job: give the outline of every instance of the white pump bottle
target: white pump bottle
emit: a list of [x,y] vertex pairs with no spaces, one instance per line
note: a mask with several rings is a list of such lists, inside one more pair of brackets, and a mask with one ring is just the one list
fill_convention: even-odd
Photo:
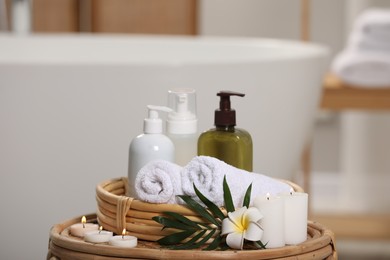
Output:
[[194,89],[190,88],[179,88],[168,91],[168,106],[173,110],[168,114],[167,125],[167,134],[174,144],[175,148],[175,163],[184,167],[191,159],[197,155],[197,142],[198,138],[197,129],[196,104],[196,93]]
[[148,118],[145,118],[143,127],[144,133],[139,135],[132,140],[130,145],[129,152],[128,181],[128,196],[131,197],[136,198],[135,183],[138,171],[149,162],[155,160],[160,159],[172,162],[174,162],[174,153],[175,149],[173,143],[167,136],[163,134],[162,118],[159,118],[158,111],[170,112],[171,108],[160,106],[156,106],[148,105]]

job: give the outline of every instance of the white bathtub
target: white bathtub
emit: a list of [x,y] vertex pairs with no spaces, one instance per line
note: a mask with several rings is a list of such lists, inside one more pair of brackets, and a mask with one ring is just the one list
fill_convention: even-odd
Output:
[[[303,146],[310,132],[320,95],[322,78],[326,64],[327,50],[320,46],[295,42],[260,39],[157,37],[98,35],[67,35],[15,37],[11,35],[0,35],[0,153],[1,157],[0,172],[1,187],[0,196],[2,216],[0,223],[0,230],[9,236],[9,244],[25,243],[23,251],[41,258],[45,253],[50,226],[64,219],[95,211],[94,188],[98,182],[110,178],[127,175],[128,146],[132,138],[141,132],[147,104],[163,105],[167,104],[167,89],[174,87],[191,87],[197,90],[199,130],[203,131],[213,127],[213,117],[219,101],[215,93],[221,90],[232,90],[246,93],[244,98],[232,98],[232,106],[237,112],[237,126],[248,130],[252,135],[254,146],[254,171],[289,180],[297,167]],[[17,253],[16,249],[2,243],[0,247],[1,257]]]

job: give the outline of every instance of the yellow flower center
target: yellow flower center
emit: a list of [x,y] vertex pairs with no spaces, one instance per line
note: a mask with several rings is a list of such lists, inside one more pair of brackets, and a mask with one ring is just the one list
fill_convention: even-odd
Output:
[[237,232],[240,232],[241,233],[247,230],[248,226],[249,223],[248,218],[243,215],[242,215],[240,219],[241,220],[236,223],[237,227]]

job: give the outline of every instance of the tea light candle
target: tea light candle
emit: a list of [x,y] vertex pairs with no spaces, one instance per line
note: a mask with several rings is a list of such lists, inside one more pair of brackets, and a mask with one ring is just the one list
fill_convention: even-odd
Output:
[[119,235],[111,237],[109,241],[109,244],[113,246],[123,247],[132,248],[137,246],[137,237],[126,235],[126,229],[123,229],[122,234],[123,235]]
[[261,242],[268,248],[274,248],[281,247],[285,246],[285,241],[284,237],[285,233],[284,228],[284,202],[282,198],[271,196],[268,192],[266,196],[263,195],[256,197],[252,205],[257,208],[261,213],[264,217],[259,221],[260,225],[263,229],[263,236]]
[[285,238],[286,244],[291,245],[295,245],[303,242],[307,240],[307,230],[308,208],[308,193],[295,192],[292,190],[288,193],[284,193],[279,195],[284,199],[285,225]]
[[86,218],[84,215],[81,220],[81,223],[73,224],[70,228],[70,233],[74,236],[80,237],[84,237],[84,235],[86,232],[93,231],[97,231],[99,227],[97,224],[90,223],[86,223]]
[[108,242],[111,237],[113,236],[113,232],[102,230],[103,227],[101,225],[98,231],[90,231],[85,233],[84,237],[84,241],[92,243],[103,243]]

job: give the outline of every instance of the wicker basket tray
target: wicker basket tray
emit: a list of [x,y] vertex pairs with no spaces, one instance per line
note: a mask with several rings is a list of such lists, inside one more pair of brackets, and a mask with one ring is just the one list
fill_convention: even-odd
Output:
[[[303,243],[293,246],[287,246],[275,249],[255,250],[244,250],[238,251],[234,250],[218,251],[186,250],[175,250],[163,249],[155,242],[139,240],[137,247],[133,248],[123,248],[107,245],[109,244],[94,244],[85,242],[81,239],[70,235],[69,228],[72,224],[79,223],[81,216],[53,226],[50,232],[49,248],[47,256],[47,260],[97,260],[120,259],[226,259],[288,259],[292,260],[321,259],[337,259],[337,254],[334,245],[333,233],[318,223],[309,222],[308,227],[308,239]],[[97,222],[96,214],[87,215],[87,222]]]
[[[147,203],[125,196],[127,193],[127,178],[123,177],[109,180],[98,184],[96,189],[97,211],[97,217],[99,224],[107,230],[120,234],[125,227],[129,234],[148,241],[156,241],[164,236],[177,232],[177,230],[167,228],[163,230],[160,224],[152,220],[152,217],[163,215],[164,210],[179,213],[187,217],[192,220],[204,223],[209,223],[185,206],[174,204],[159,204]],[[294,188],[295,191],[303,191],[301,187],[291,182],[282,180]]]

